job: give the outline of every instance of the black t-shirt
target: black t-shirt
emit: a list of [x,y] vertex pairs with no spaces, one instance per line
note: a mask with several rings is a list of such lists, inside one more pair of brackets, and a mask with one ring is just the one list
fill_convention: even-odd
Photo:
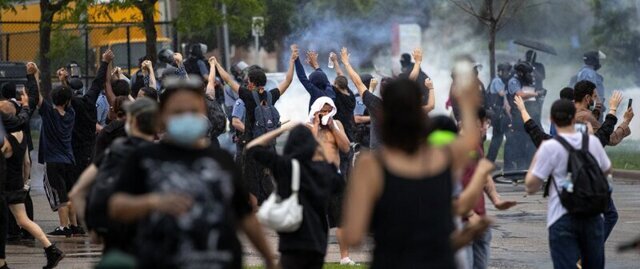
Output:
[[378,135],[378,130],[377,122],[382,116],[382,99],[376,96],[369,91],[365,91],[362,98],[365,105],[370,114],[371,123],[370,132],[370,148],[375,149],[381,144],[380,139]]
[[343,124],[346,134],[350,141],[353,141],[354,135],[355,121],[353,112],[355,108],[356,103],[355,99],[355,95],[348,89],[348,96],[337,90],[336,89],[336,93],[335,104],[337,109],[337,113],[334,117],[337,119]]
[[134,250],[141,268],[242,268],[242,248],[236,234],[237,223],[252,211],[248,194],[241,183],[240,172],[236,166],[231,155],[224,151],[210,147],[203,149],[189,149],[162,142],[136,149],[127,161],[116,184],[115,191],[138,195],[153,193],[179,193],[188,195],[194,200],[191,210],[177,218],[172,216],[154,212],[139,221],[135,239]]
[[[245,138],[247,142],[253,139],[253,134],[252,129],[255,124],[255,117],[254,112],[257,106],[254,100],[252,92],[246,88],[240,86],[239,93],[239,98],[244,102],[246,111],[245,116],[245,123],[244,121],[245,129]],[[280,92],[278,88],[275,88],[269,91],[272,97],[272,105],[274,105],[280,97]],[[267,100],[267,92],[263,91],[262,93],[259,93],[260,101]]]
[[[338,173],[335,166],[325,162],[300,161],[300,180],[299,201],[303,208],[303,222],[297,231],[289,233],[279,233],[279,252],[298,250],[314,251],[322,254],[326,254],[328,231],[328,222],[327,218],[329,202],[332,195],[340,192],[344,187],[345,182]],[[248,154],[260,163],[271,170],[277,183],[279,197],[288,198],[291,194],[292,169],[291,158],[278,155],[268,148],[259,146],[249,149]]]
[[74,96],[71,100],[71,104],[75,112],[75,121],[72,134],[72,145],[76,161],[83,164],[85,160],[79,160],[79,158],[91,158],[94,147],[96,136],[97,111],[96,104],[98,97],[104,85],[105,78],[109,63],[101,62],[98,72],[88,91],[83,96]]
[[114,120],[107,125],[98,135],[95,146],[95,154],[97,157],[103,155],[105,150],[111,145],[114,140],[120,137],[126,137],[127,135],[124,127],[126,122],[123,120]]

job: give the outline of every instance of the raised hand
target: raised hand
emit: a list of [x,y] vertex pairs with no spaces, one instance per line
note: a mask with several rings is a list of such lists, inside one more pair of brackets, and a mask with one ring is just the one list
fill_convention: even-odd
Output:
[[183,61],[183,55],[180,53],[174,53],[174,60],[177,65],[181,65]]
[[372,78],[370,81],[370,85],[369,89],[370,91],[374,91],[376,88],[379,82],[378,81],[376,78]]
[[625,122],[630,123],[634,116],[633,108],[631,107],[629,107],[626,112],[625,112],[623,117]]
[[422,62],[423,57],[423,53],[421,48],[415,48],[413,52],[413,57],[416,63],[416,64]]
[[344,46],[341,50],[341,60],[344,65],[349,64],[350,60],[350,55],[347,48],[345,47]]
[[59,69],[58,69],[56,73],[58,78],[61,82],[63,82],[67,81],[68,75],[69,75],[66,69],[64,67]]
[[298,45],[296,44],[294,44],[290,46],[291,55],[290,58],[290,62],[294,62],[299,56],[299,52]]
[[111,49],[107,49],[102,55],[102,61],[104,62],[111,63],[115,57],[115,56]]
[[337,62],[338,58],[337,60],[337,54],[334,52],[330,52],[330,56],[329,57],[332,62]]
[[616,111],[622,101],[623,97],[621,91],[614,91],[610,99],[609,100],[609,109]]
[[515,103],[518,110],[521,111],[526,111],[526,107],[525,106],[524,101],[521,97],[516,95],[514,99],[514,103]]
[[307,51],[307,63],[314,68],[318,68],[319,66],[317,61],[318,55],[319,54],[315,51]]
[[433,87],[433,82],[430,78],[426,78],[428,79],[425,79],[425,86],[428,88],[426,89],[433,90],[434,86]]
[[34,62],[28,62],[26,66],[27,68],[27,72],[29,75],[33,75],[39,72],[39,70],[37,66]]

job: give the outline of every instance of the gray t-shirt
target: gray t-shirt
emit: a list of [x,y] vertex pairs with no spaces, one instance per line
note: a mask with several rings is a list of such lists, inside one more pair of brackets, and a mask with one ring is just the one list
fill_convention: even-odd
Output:
[[[569,155],[568,151],[555,139],[551,139],[543,142],[537,152],[532,165],[532,174],[537,177],[544,180],[552,176],[557,186],[562,186],[563,182],[567,177],[567,170]],[[568,212],[562,205],[555,187],[549,187],[549,197],[547,217],[547,227],[549,227],[565,214]],[[598,138],[590,134],[589,139],[589,151],[598,163],[602,171],[608,171],[611,167],[611,163]],[[571,134],[559,134],[571,145],[578,150],[582,145],[582,133],[575,132]]]

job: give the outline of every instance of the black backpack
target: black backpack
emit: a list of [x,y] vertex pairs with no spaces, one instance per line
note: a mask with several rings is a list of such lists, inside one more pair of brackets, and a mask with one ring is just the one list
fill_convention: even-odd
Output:
[[217,139],[218,136],[225,132],[226,128],[227,118],[219,102],[207,96],[206,98],[207,110],[207,117],[210,123],[210,129],[209,127],[208,137],[212,139]]
[[582,145],[582,149],[575,149],[563,138],[559,136],[555,138],[569,153],[568,165],[567,172],[571,175],[570,179],[573,185],[573,191],[571,192],[565,190],[561,192],[558,187],[553,178],[549,179],[545,187],[545,195],[548,193],[549,185],[553,184],[558,192],[561,203],[567,210],[570,214],[578,216],[591,216],[603,213],[608,210],[610,195],[610,190],[608,181],[595,158],[589,151],[589,134],[583,134]]
[[273,106],[272,101],[272,97],[269,91],[266,92],[267,96],[266,104],[263,105],[260,101],[259,94],[253,90],[252,94],[256,105],[254,112],[255,124],[253,127],[253,137],[251,138],[256,138],[266,133],[276,129],[280,127],[280,116],[278,110]]
[[105,151],[103,159],[100,165],[94,182],[87,196],[85,219],[88,229],[93,230],[101,234],[106,234],[109,226],[109,221],[107,209],[108,201],[113,194],[116,182],[125,163],[125,162],[133,151],[140,147],[151,143],[140,139],[126,137],[128,138],[119,138],[115,140],[109,148]]

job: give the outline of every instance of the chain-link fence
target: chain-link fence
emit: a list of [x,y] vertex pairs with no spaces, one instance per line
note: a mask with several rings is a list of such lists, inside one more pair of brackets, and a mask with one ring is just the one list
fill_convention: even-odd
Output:
[[[55,72],[58,68],[74,63],[81,67],[82,78],[92,79],[95,75],[102,53],[109,47],[113,50],[116,56],[114,64],[132,73],[138,69],[138,59],[146,55],[145,34],[140,23],[92,23],[84,24],[65,22],[53,22],[52,27],[50,49],[48,55],[51,60],[51,71]],[[38,53],[40,48],[39,21],[1,21],[0,26],[0,61],[26,62],[31,61],[39,62]],[[171,22],[156,22],[157,39],[157,51],[163,48],[175,48],[177,43],[177,34]]]

